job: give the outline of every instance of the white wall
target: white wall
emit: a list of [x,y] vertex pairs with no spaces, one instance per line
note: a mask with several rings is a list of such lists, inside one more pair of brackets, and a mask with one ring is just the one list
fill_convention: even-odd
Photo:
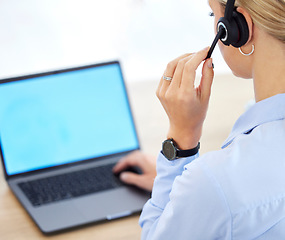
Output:
[[[193,52],[210,45],[214,37],[213,28],[213,18],[207,16],[210,10],[206,0],[75,0],[0,0],[0,78],[4,77],[94,63],[116,59],[121,60],[127,81],[155,79],[160,78],[167,63],[174,58],[186,52]],[[214,53],[215,69],[217,73],[230,72],[223,62],[217,48]]]

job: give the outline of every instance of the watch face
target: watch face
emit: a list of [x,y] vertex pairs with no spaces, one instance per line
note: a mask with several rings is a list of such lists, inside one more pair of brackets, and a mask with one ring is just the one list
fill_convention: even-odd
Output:
[[167,140],[165,141],[164,141],[162,150],[164,155],[167,159],[172,160],[176,159],[176,150],[171,140]]

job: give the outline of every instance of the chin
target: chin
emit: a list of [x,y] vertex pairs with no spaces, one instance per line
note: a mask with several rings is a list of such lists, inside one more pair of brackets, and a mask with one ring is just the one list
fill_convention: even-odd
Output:
[[247,79],[251,79],[252,77],[252,75],[248,68],[239,62],[237,61],[233,61],[233,59],[228,59],[224,58],[224,59],[231,70],[234,76],[241,78]]
[[252,79],[252,76],[245,74],[241,74],[234,71],[232,71],[233,75],[240,78],[247,79]]
[[239,63],[233,64],[234,63],[230,64],[227,64],[231,70],[234,76],[245,79],[252,79],[252,74],[249,68],[246,67],[248,66],[241,66],[241,64]]
[[241,77],[239,74],[234,71],[232,71],[233,75],[237,77]]

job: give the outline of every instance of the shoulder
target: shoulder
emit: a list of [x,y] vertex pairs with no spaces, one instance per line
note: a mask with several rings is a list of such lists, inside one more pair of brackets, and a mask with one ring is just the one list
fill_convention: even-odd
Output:
[[274,198],[280,195],[284,189],[282,184],[285,180],[284,169],[281,167],[284,166],[284,160],[285,150],[284,146],[285,138],[285,126],[284,121],[277,121],[269,124],[263,124],[257,127],[249,134],[241,134],[235,138],[233,142],[228,147],[218,151],[214,151],[203,155],[191,163],[185,166],[185,171],[193,172],[200,169],[206,177],[212,180],[223,194],[229,205],[230,210],[233,214],[245,210],[249,207],[259,202],[263,202],[266,199]]
[[[285,138],[285,126],[284,121],[278,121],[268,124],[260,125],[249,134],[242,134],[234,139],[234,141],[226,148],[218,151],[210,152],[201,156],[191,163],[185,166],[185,176],[193,174],[194,180],[202,188],[210,193],[214,191],[219,198],[228,208],[229,215],[231,216],[233,236],[244,236],[240,239],[251,238],[267,231],[278,223],[285,215],[280,209],[284,209],[285,203],[285,197],[284,184],[285,180],[284,169],[284,160],[285,150],[284,146]],[[208,198],[212,197],[208,194]]]

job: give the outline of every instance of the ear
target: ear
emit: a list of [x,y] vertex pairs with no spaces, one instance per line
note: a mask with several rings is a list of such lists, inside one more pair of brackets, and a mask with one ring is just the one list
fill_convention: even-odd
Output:
[[249,31],[249,35],[248,42],[245,44],[251,43],[253,39],[253,35],[254,31],[253,32],[254,25],[251,17],[248,12],[244,8],[240,7],[238,7],[237,10],[237,12],[241,13],[244,17],[246,20],[248,27]]

